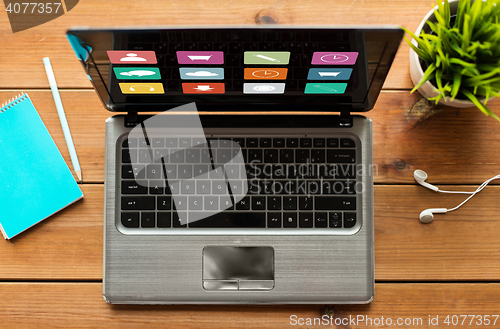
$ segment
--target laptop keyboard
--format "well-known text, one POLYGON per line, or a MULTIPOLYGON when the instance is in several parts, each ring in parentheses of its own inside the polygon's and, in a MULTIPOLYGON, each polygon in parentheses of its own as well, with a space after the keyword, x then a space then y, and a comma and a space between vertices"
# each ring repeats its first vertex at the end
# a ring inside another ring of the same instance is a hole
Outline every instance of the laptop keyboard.
POLYGON ((359 220, 357 215, 356 156, 356 143, 353 139, 344 137, 265 137, 231 138, 222 136, 208 139, 207 145, 203 139, 178 136, 165 138, 152 136, 148 140, 137 138, 127 138, 120 140, 118 153, 121 157, 117 173, 120 211, 118 222, 124 227, 139 232, 197 228, 290 229, 313 229, 342 230, 354 227, 359 220), (240 148, 245 164, 237 164, 232 161, 240 148), (210 214, 204 219, 199 214, 210 214))

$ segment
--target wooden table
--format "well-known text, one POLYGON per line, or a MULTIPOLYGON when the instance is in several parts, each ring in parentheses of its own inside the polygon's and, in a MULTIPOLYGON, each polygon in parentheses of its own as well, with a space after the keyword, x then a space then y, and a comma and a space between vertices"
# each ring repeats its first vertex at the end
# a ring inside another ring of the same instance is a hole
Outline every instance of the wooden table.
MULTIPOLYGON (((437 217, 430 225, 421 224, 417 218, 421 210, 431 207, 453 207, 464 199, 459 195, 440 195, 416 185, 413 179, 413 171, 419 168, 428 171, 430 182, 452 189, 472 190, 483 181, 499 173, 500 153, 500 122, 486 117, 476 108, 462 110, 446 108, 427 120, 419 120, 422 108, 414 105, 421 97, 408 93, 412 86, 409 76, 408 45, 402 44, 375 108, 367 114, 374 122, 374 161, 378 168, 375 190, 375 215, 376 295, 372 304, 354 306, 302 305, 264 306, 110 306, 102 300, 103 192, 104 164, 104 120, 111 115, 102 106, 65 38, 65 30, 71 26, 122 26, 196 24, 254 24, 272 17, 276 22, 301 25, 310 24, 396 24, 415 30, 421 19, 433 5, 433 1, 398 0, 250 1, 175 1, 83 0, 67 14, 40 26, 13 34, 3 8, 0 17, 0 99, 4 101, 21 91, 28 92, 68 164, 70 160, 42 62, 43 57, 50 56, 82 167, 85 199, 11 240, 0 241, 0 328, 52 328, 89 327, 95 328, 238 327, 271 328, 291 327, 291 315, 301 318, 318 318, 325 314, 339 318, 365 316, 375 321, 421 318, 423 327, 427 327, 430 318, 439 317, 439 327, 462 327, 461 317, 457 326, 443 324, 447 315, 480 315, 500 314, 500 186, 490 186, 458 211, 437 217)), ((488 104, 500 115, 500 101, 494 100, 488 104)), ((345 327, 370 327, 369 322, 360 322, 358 326, 348 323, 345 327)), ((470 316, 462 326, 470 328, 470 316)))

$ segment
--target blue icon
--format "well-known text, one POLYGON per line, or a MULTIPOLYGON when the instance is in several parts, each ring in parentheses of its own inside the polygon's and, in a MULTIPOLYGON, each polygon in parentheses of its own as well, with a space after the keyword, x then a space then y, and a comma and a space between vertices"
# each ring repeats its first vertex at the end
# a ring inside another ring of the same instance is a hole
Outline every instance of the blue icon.
POLYGON ((184 67, 179 69, 180 71, 181 79, 186 80, 220 80, 224 79, 224 68, 199 68, 201 67, 192 68, 184 67))
POLYGON ((349 80, 352 72, 352 68, 310 68, 307 79, 310 80, 349 80))
POLYGON ((347 87, 347 83, 307 83, 304 92, 306 94, 344 94, 347 87))

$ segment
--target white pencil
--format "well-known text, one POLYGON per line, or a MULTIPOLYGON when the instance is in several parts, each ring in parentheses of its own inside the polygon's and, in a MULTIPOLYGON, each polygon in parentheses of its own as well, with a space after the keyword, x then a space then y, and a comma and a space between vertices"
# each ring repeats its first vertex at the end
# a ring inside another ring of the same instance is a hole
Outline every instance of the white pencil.
POLYGON ((75 171, 75 173, 81 184, 82 182, 82 175, 81 170, 75 148, 69 128, 60 96, 53 71, 51 65, 49 57, 44 57, 43 61, 49 82, 50 87, 53 95, 54 100, 61 124, 70 155, 71 160, 75 171))

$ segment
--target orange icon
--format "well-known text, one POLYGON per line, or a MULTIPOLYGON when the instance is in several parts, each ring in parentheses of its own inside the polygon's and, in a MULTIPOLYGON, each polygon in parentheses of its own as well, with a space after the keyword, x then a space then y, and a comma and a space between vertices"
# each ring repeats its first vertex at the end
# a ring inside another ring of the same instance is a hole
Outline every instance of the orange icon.
POLYGON ((245 68, 244 73, 244 79, 263 80, 284 80, 286 79, 288 68, 245 68))

